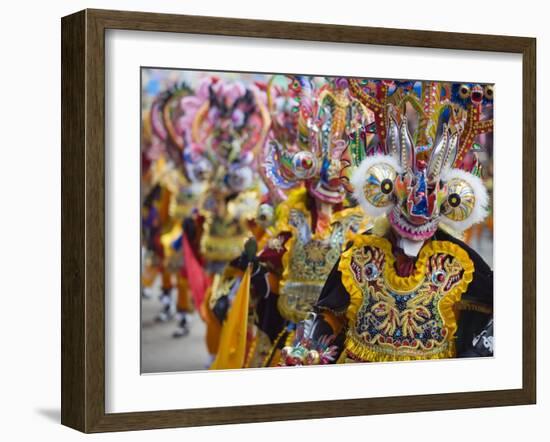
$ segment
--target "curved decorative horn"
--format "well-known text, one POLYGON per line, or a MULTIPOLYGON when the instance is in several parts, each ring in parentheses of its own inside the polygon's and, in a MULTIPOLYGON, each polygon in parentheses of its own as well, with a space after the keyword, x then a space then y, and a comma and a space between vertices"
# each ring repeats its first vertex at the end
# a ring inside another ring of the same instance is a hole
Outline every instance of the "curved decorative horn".
POLYGON ((455 131, 450 137, 447 150, 442 166, 442 170, 452 167, 455 161, 457 155, 459 143, 459 133, 455 131))
POLYGON ((166 141, 168 135, 166 129, 165 130, 162 114, 163 116, 162 108, 164 100, 162 98, 158 98, 153 102, 149 116, 151 124, 153 131, 162 141, 166 141))
POLYGON ((399 129, 396 121, 392 115, 388 112, 389 117, 388 118, 388 131, 386 139, 386 148, 389 149, 389 153, 397 158, 400 156, 399 149, 399 129))
POLYGON ((182 136, 178 134, 173 124, 170 109, 173 101, 180 98, 180 96, 174 93, 169 96, 164 103, 162 107, 162 118, 164 123, 164 127, 171 142, 181 150, 179 151, 183 151, 184 147, 184 140, 182 136))
POLYGON ((255 154, 259 152, 264 145, 268 134, 270 129, 272 120, 269 112, 266 106, 259 98, 255 92, 254 96, 259 109, 262 120, 262 128, 259 139, 255 146, 253 147, 253 151, 255 154))
POLYGON ((399 141, 400 145, 400 151, 399 158, 401 167, 405 170, 414 168, 414 158, 413 145, 412 138, 409 132, 406 115, 403 116, 399 131, 400 133, 399 141))
POLYGON ((199 133, 201 124, 205 119, 209 109, 209 102, 205 101, 198 110, 193 121, 192 126, 192 138, 193 142, 198 143, 200 142, 200 137, 199 133))
POLYGON ((429 165, 428 170, 428 176, 433 178, 439 176, 441 172, 445 160, 448 152, 448 145, 449 139, 448 132, 448 128, 446 124, 444 124, 442 134, 437 143, 433 148, 431 153, 429 165))

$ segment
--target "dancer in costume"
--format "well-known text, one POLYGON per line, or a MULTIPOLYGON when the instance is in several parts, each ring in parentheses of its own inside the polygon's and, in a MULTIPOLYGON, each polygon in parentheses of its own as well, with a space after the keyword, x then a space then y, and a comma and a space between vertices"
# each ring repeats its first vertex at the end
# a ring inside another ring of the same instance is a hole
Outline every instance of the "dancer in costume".
POLYGON ((244 365, 250 367, 278 365, 280 350, 292 336, 296 323, 304 319, 318 298, 324 283, 347 241, 367 223, 359 207, 351 207, 347 198, 347 190, 349 171, 365 148, 365 137, 360 134, 367 125, 369 114, 358 102, 348 96, 346 79, 324 80, 310 77, 294 76, 290 78, 288 89, 275 91, 271 84, 269 104, 273 120, 271 141, 266 145, 262 173, 274 200, 283 200, 275 209, 275 226, 273 232, 251 264, 248 252, 232 264, 242 270, 251 265, 252 310, 255 325, 244 365))
POLYGON ((171 195, 169 210, 171 224, 168 225, 160 239, 164 249, 164 255, 167 262, 167 270, 172 277, 171 282, 177 291, 176 305, 177 327, 172 336, 176 338, 187 336, 189 332, 187 316, 199 307, 193 296, 193 283, 189 284, 189 280, 193 278, 194 269, 197 265, 192 263, 200 263, 199 241, 200 234, 195 228, 198 224, 199 215, 196 207, 205 189, 204 183, 199 181, 191 184, 181 173, 175 172, 174 181, 174 191, 171 195), (190 241, 186 238, 195 238, 190 241))
POLYGON ((187 315, 195 309, 187 278, 189 259, 184 259, 185 248, 182 243, 183 228, 197 217, 195 208, 204 189, 204 182, 208 175, 208 171, 196 164, 184 167, 183 152, 185 145, 182 135, 177 129, 177 122, 186 116, 180 105, 182 100, 192 95, 193 91, 184 83, 169 88, 154 99, 144 122, 144 127, 151 126, 152 144, 150 148, 144 151, 144 164, 148 166, 145 176, 150 175, 159 188, 157 192, 160 218, 158 220, 158 230, 155 242, 161 256, 159 270, 162 279, 160 299, 163 307, 157 318, 161 321, 167 321, 173 317, 173 295, 175 291, 176 300, 175 304, 179 328, 174 332, 174 338, 188 335, 187 315))
POLYGON ((173 317, 172 294, 174 274, 176 270, 174 266, 177 258, 162 239, 173 228, 175 220, 171 214, 170 207, 175 196, 178 192, 180 178, 178 173, 169 157, 166 140, 157 130, 153 121, 154 111, 144 113, 142 147, 142 185, 144 196, 142 208, 143 266, 142 279, 142 294, 149 296, 154 290, 159 276, 161 280, 161 293, 159 297, 162 307, 156 319, 162 322, 167 321, 173 317))
MULTIPOLYGON (((270 117, 265 105, 265 95, 256 84, 249 85, 236 81, 230 81, 215 77, 206 77, 201 83, 193 96, 185 97, 180 104, 185 114, 178 122, 178 131, 182 134, 184 165, 187 169, 201 163, 208 163, 207 185, 198 207, 199 219, 194 228, 202 232, 198 242, 200 255, 211 284, 201 295, 200 312, 207 325, 207 345, 209 353, 214 357, 218 350, 221 327, 239 281, 238 276, 225 272, 227 264, 241 254, 245 241, 251 234, 251 222, 256 216, 261 199, 259 177, 256 172, 258 153, 266 138, 270 124, 270 117)), ((187 240, 195 241, 189 228, 187 240)))
POLYGON ((295 365, 487 356, 493 353, 493 272, 477 253, 458 238, 459 233, 485 218, 489 204, 487 192, 479 175, 480 167, 466 167, 464 159, 471 148, 470 132, 493 126, 490 118, 480 119, 473 105, 464 111, 449 99, 448 87, 440 83, 424 82, 405 94, 400 107, 388 109, 384 153, 368 157, 354 173, 352 181, 356 197, 367 215, 380 217, 375 227, 363 235, 358 235, 334 266, 310 315, 302 324, 293 343, 282 350, 284 365, 295 365))

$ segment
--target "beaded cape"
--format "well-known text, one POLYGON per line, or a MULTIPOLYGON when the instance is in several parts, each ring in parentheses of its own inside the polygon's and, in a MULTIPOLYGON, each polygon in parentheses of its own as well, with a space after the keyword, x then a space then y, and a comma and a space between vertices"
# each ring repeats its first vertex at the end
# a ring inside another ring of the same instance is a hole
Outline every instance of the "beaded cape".
POLYGON ((396 274, 394 267, 395 260, 390 241, 370 234, 355 237, 353 246, 343 253, 338 268, 342 275, 342 283, 351 298, 346 313, 349 325, 346 335, 343 358, 352 361, 374 361, 451 358, 456 356, 455 344, 458 316, 456 307, 473 279, 474 265, 467 252, 455 243, 448 241, 431 241, 425 244, 419 254, 414 270, 409 277, 401 277, 396 274))
POLYGON ((291 236, 285 244, 285 251, 282 257, 283 274, 280 283, 280 290, 277 306, 281 314, 287 319, 296 322, 303 320, 310 311, 317 300, 325 282, 330 272, 337 261, 346 242, 352 238, 354 232, 360 231, 365 225, 366 221, 364 215, 359 207, 344 209, 333 213, 330 225, 316 232, 311 232, 311 213, 305 205, 306 193, 305 188, 294 191, 293 198, 281 205, 279 211, 280 221, 277 228, 281 232, 290 232, 291 236))

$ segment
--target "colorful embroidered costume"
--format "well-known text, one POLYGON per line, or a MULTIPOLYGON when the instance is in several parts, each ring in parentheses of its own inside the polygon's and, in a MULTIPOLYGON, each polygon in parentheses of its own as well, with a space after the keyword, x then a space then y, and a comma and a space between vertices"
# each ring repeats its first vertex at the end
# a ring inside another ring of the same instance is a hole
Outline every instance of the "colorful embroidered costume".
MULTIPOLYGON (((200 296, 197 286, 197 278, 189 279, 188 275, 193 268, 200 267, 196 261, 200 259, 197 241, 185 238, 184 231, 198 219, 196 207, 205 189, 205 174, 198 164, 185 164, 183 156, 185 141, 178 129, 178 121, 185 117, 180 104, 194 93, 186 83, 175 85, 156 97, 151 104, 151 109, 144 121, 144 126, 150 126, 153 140, 152 146, 144 152, 144 167, 151 162, 153 166, 150 170, 153 181, 161 183, 160 196, 163 218, 160 223, 162 227, 157 241, 161 247, 164 264, 162 269, 161 300, 163 307, 157 319, 165 322, 172 318, 173 296, 174 291, 176 296, 175 308, 178 316, 178 327, 172 336, 179 337, 188 335, 187 314, 199 306, 200 296)), ((191 229, 195 233, 201 234, 195 229, 191 229)))
MULTIPOLYGON (((491 130, 492 121, 479 119, 478 95, 471 95, 472 106, 463 107, 451 98, 450 87, 444 89, 440 83, 423 82, 419 87, 406 93, 398 106, 388 108, 384 152, 367 157, 352 175, 354 194, 368 216, 379 216, 374 228, 355 238, 333 268, 309 318, 302 324, 293 344, 284 348, 282 354, 285 365, 406 360, 493 355, 492 323, 493 281, 492 270, 476 252, 454 235, 485 219, 489 196, 478 175, 481 171, 478 160, 465 161, 473 145, 471 131, 491 130)), ((479 85, 474 91, 484 90, 479 85)))
MULTIPOLYGON (((356 145, 350 138, 356 139, 356 134, 348 128, 363 128, 368 117, 359 104, 348 96, 344 79, 326 82, 321 86, 315 85, 313 77, 290 77, 289 90, 284 94, 279 91, 279 111, 290 108, 295 110, 285 114, 287 118, 280 118, 281 113, 273 115, 273 137, 266 147, 263 175, 277 191, 275 196, 285 200, 276 209, 274 231, 256 257, 252 274, 253 304, 253 316, 256 326, 245 365, 251 367, 278 364, 280 350, 292 336, 295 324, 304 319, 315 303, 328 276, 347 241, 367 224, 360 207, 351 207, 346 199, 347 170, 350 166, 350 149, 364 149, 364 144, 356 145)), ((243 269, 246 264, 245 260, 234 262, 235 267, 243 269)), ((270 96, 270 109, 275 106, 272 92, 270 96)))
POLYGON ((212 282, 202 297, 200 312, 207 325, 207 345, 209 353, 213 356, 217 354, 222 324, 231 300, 226 296, 238 282, 237 278, 225 272, 226 264, 241 254, 245 241, 250 235, 250 221, 256 217, 261 197, 257 172, 257 152, 264 143, 270 124, 270 118, 265 106, 262 91, 255 85, 246 85, 241 82, 226 81, 215 77, 205 77, 194 94, 183 98, 180 104, 183 114, 175 126, 183 144, 184 165, 189 176, 198 168, 206 184, 197 208, 201 222, 195 227, 202 232, 199 241, 199 251, 207 275, 212 282))

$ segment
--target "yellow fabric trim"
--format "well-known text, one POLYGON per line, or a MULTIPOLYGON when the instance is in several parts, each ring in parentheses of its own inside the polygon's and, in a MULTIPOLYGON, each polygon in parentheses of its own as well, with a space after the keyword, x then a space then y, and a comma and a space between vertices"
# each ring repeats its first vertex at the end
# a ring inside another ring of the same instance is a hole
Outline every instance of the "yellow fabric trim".
POLYGON ((413 360, 442 359, 453 358, 456 354, 455 344, 454 339, 448 340, 441 345, 429 350, 424 350, 407 347, 399 347, 398 349, 390 344, 377 343, 376 346, 367 344, 348 332, 345 343, 345 349, 344 353, 359 361, 369 362, 400 361, 413 360))
POLYGON ((357 206, 358 207, 353 207, 340 210, 333 213, 331 223, 332 224, 336 222, 340 221, 352 215, 358 215, 364 218, 366 218, 366 217, 361 207, 357 206))
POLYGON ((447 241, 430 241, 423 246, 418 256, 413 273, 407 277, 401 277, 396 273, 394 265, 395 261, 391 244, 387 239, 371 235, 362 235, 355 238, 353 246, 346 251, 342 253, 339 268, 342 275, 342 283, 350 295, 350 305, 347 315, 348 319, 352 320, 361 304, 363 297, 362 291, 357 285, 349 270, 353 253, 356 248, 369 246, 378 248, 384 251, 386 261, 384 267, 384 278, 389 288, 398 293, 407 293, 417 288, 424 280, 427 260, 436 253, 447 253, 456 258, 464 269, 464 275, 462 281, 450 293, 457 292, 463 293, 473 278, 474 266, 466 251, 454 243, 447 241))
POLYGON ((289 332, 289 333, 285 341, 285 346, 290 346, 292 345, 295 338, 296 333, 294 329, 293 331, 289 332))
POLYGON ((311 224, 311 216, 305 205, 307 193, 306 187, 301 187, 290 192, 289 198, 278 206, 277 211, 277 215, 276 232, 275 237, 284 232, 290 232, 292 235, 287 241, 284 246, 284 251, 281 260, 282 260, 283 272, 279 285, 280 291, 283 287, 289 275, 289 270, 290 252, 293 248, 296 240, 296 229, 289 224, 290 209, 296 209, 301 210, 305 215, 309 224, 311 224))
POLYGON ((209 307, 209 303, 212 293, 212 288, 210 287, 207 291, 202 305, 200 307, 200 314, 206 325, 206 334, 205 338, 207 347, 209 354, 214 355, 218 352, 221 329, 221 325, 209 307))
POLYGON ((251 265, 249 265, 242 279, 241 283, 227 314, 227 317, 222 326, 218 351, 210 369, 220 369, 243 368, 247 355, 247 340, 250 293, 251 265))
POLYGON ((243 368, 250 368, 250 364, 255 352, 257 344, 257 340, 258 340, 257 336, 254 336, 250 344, 249 350, 247 354, 243 368))
POLYGON ((347 338, 345 346, 346 348, 342 353, 347 355, 357 362, 377 362, 400 361, 414 361, 430 359, 447 359, 456 357, 456 349, 454 341, 447 341, 445 347, 436 347, 433 352, 427 351, 419 351, 416 353, 412 352, 408 354, 403 354, 402 352, 388 348, 386 352, 382 352, 378 349, 371 348, 362 343, 347 338))
MULTIPOLYGON (((289 224, 290 209, 295 209, 301 211, 306 217, 308 223, 311 227, 311 215, 306 206, 307 190, 304 186, 290 192, 288 199, 277 207, 277 213, 276 233, 274 237, 284 232, 290 232, 291 236, 284 245, 285 250, 282 256, 283 275, 279 284, 281 291, 290 273, 290 255, 295 245, 297 232, 295 228, 289 224)), ((355 214, 360 215, 365 218, 364 226, 368 225, 368 220, 360 207, 351 207, 332 213, 331 225, 355 214)), ((312 233, 311 240, 325 240, 331 233, 331 228, 326 230, 312 233)), ((357 235, 347 230, 346 234, 346 241, 354 240, 357 235)))
MULTIPOLYGON (((455 352, 454 343, 454 338, 457 328, 457 311, 456 306, 472 281, 475 268, 473 263, 466 251, 459 246, 449 241, 431 241, 425 244, 419 253, 413 273, 407 277, 401 277, 396 273, 394 265, 395 258, 392 252, 391 244, 388 240, 372 235, 357 236, 352 247, 343 253, 338 267, 342 275, 342 282, 350 297, 350 304, 345 314, 353 329, 357 312, 363 302, 363 292, 350 271, 351 261, 355 249, 369 246, 381 249, 385 253, 384 278, 388 288, 398 293, 406 294, 418 288, 425 281, 425 270, 429 257, 439 253, 444 253, 453 256, 459 263, 464 271, 461 281, 446 294, 438 303, 439 314, 448 330, 447 341, 449 345, 446 351, 441 351, 441 347, 434 348, 434 352, 431 356, 429 351, 422 350, 419 354, 402 355, 407 351, 407 347, 401 347, 399 352, 390 352, 386 354, 369 347, 364 342, 357 340, 349 332, 346 341, 346 349, 361 359, 371 361, 445 358, 454 357, 455 352)), ((388 349, 395 348, 390 344, 383 344, 378 343, 377 348, 389 347, 388 349)))

